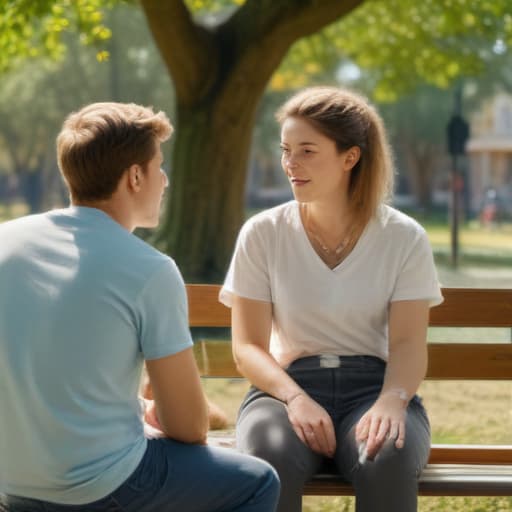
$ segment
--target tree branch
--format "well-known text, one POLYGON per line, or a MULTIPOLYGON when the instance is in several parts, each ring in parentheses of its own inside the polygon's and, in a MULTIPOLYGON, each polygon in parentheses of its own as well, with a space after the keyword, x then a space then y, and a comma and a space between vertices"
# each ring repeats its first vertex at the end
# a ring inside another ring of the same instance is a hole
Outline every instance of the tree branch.
POLYGON ((246 0, 248 1, 217 29, 217 37, 219 41, 219 54, 222 61, 218 67, 223 71, 226 82, 222 84, 224 104, 230 106, 233 113, 243 107, 230 99, 237 96, 236 91, 241 88, 248 87, 262 92, 271 76, 277 68, 292 44, 302 37, 312 34, 332 22, 344 16, 364 2, 363 0, 246 0))
MULTIPOLYGON (((234 13, 232 17, 228 19, 224 25, 229 27, 241 44, 245 41, 249 43, 279 34, 280 38, 290 43, 302 37, 312 34, 332 22, 347 15, 358 6, 363 4, 365 0, 278 0, 249 0, 234 13)), ((243 43, 238 46, 243 47, 243 43)))
POLYGON ((141 4, 146 16, 151 31, 165 63, 170 73, 176 90, 176 94, 182 104, 192 104, 205 95, 215 78, 218 59, 216 47, 213 34, 193 21, 192 16, 182 0, 141 0, 141 4))
POLYGON ((358 6, 364 3, 364 0, 281 0, 277 2, 273 0, 248 0, 245 4, 232 15, 220 29, 231 42, 232 46, 237 49, 240 62, 253 52, 265 52, 261 62, 261 68, 258 72, 264 69, 268 70, 268 79, 280 62, 292 44, 299 39, 312 34, 334 21, 345 16, 358 6))

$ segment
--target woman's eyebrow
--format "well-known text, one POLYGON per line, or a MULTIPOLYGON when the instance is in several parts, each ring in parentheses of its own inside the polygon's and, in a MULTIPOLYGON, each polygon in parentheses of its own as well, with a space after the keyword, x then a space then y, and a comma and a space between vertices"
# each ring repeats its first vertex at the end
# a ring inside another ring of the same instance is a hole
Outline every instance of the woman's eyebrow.
MULTIPOLYGON (((300 142, 298 145, 300 146, 313 145, 317 146, 318 144, 314 142, 303 141, 305 142, 300 142)), ((288 145, 288 143, 284 142, 280 142, 280 145, 283 146, 288 145)))

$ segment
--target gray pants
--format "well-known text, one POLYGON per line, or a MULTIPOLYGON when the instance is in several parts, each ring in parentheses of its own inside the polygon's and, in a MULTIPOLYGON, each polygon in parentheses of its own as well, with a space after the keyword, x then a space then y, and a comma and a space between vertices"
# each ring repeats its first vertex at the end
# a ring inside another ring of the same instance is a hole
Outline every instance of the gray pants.
POLYGON ((333 420, 337 439, 337 448, 333 461, 328 460, 310 450, 297 436, 291 426, 284 403, 254 388, 250 390, 241 407, 237 424, 237 443, 240 450, 264 459, 274 466, 281 480, 281 495, 277 512, 300 512, 303 485, 326 464, 333 465, 342 476, 353 484, 355 491, 357 512, 413 512, 417 510, 417 479, 428 458, 430 447, 430 429, 428 420, 420 399, 416 396, 410 402, 407 413, 405 446, 401 450, 397 450, 392 439, 387 441, 374 461, 367 461, 362 467, 358 462, 358 452, 354 433, 357 422, 375 401, 381 389, 386 364, 378 358, 367 356, 340 357, 341 366, 337 368, 321 368, 318 357, 303 358, 292 363, 287 371, 292 378, 315 400, 327 410, 333 420))

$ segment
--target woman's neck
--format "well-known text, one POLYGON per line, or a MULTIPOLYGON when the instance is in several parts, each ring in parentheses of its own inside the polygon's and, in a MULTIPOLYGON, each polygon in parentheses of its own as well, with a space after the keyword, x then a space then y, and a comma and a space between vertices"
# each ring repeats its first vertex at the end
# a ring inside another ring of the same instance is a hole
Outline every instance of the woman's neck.
POLYGON ((303 222, 309 226, 313 226, 321 235, 332 236, 336 238, 343 235, 347 230, 352 220, 350 211, 347 202, 341 201, 332 204, 315 202, 303 203, 300 204, 301 214, 303 222))

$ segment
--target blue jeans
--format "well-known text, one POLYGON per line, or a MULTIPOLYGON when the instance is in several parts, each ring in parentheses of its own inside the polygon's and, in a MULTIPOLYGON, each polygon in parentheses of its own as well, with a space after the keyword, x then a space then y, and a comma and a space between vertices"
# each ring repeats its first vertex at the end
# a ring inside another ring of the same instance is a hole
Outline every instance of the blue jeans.
POLYGON ((148 448, 142 460, 132 475, 114 492, 100 500, 84 505, 63 505, 15 496, 0 495, 0 511, 17 512, 208 512, 274 512, 279 494, 279 483, 275 471, 265 462, 228 449, 184 444, 167 439, 148 440, 148 448))
POLYGON ((324 367, 320 358, 314 355, 294 361, 287 369, 288 374, 317 402, 327 411, 333 422, 336 434, 337 446, 333 459, 327 459, 309 449, 296 435, 290 423, 284 403, 255 388, 250 390, 241 407, 237 424, 237 443, 241 451, 263 458, 272 464, 278 472, 281 482, 281 491, 278 512, 299 512, 301 508, 301 497, 303 485, 316 473, 325 468, 339 473, 354 486, 357 512, 414 512, 417 508, 417 479, 428 459, 430 448, 430 428, 427 415, 417 395, 410 401, 407 412, 405 446, 398 450, 391 439, 384 444, 376 458, 361 465, 358 461, 358 448, 355 439, 355 425, 376 400, 382 387, 386 365, 384 361, 372 356, 354 356, 340 357, 340 366, 335 368, 324 367))

